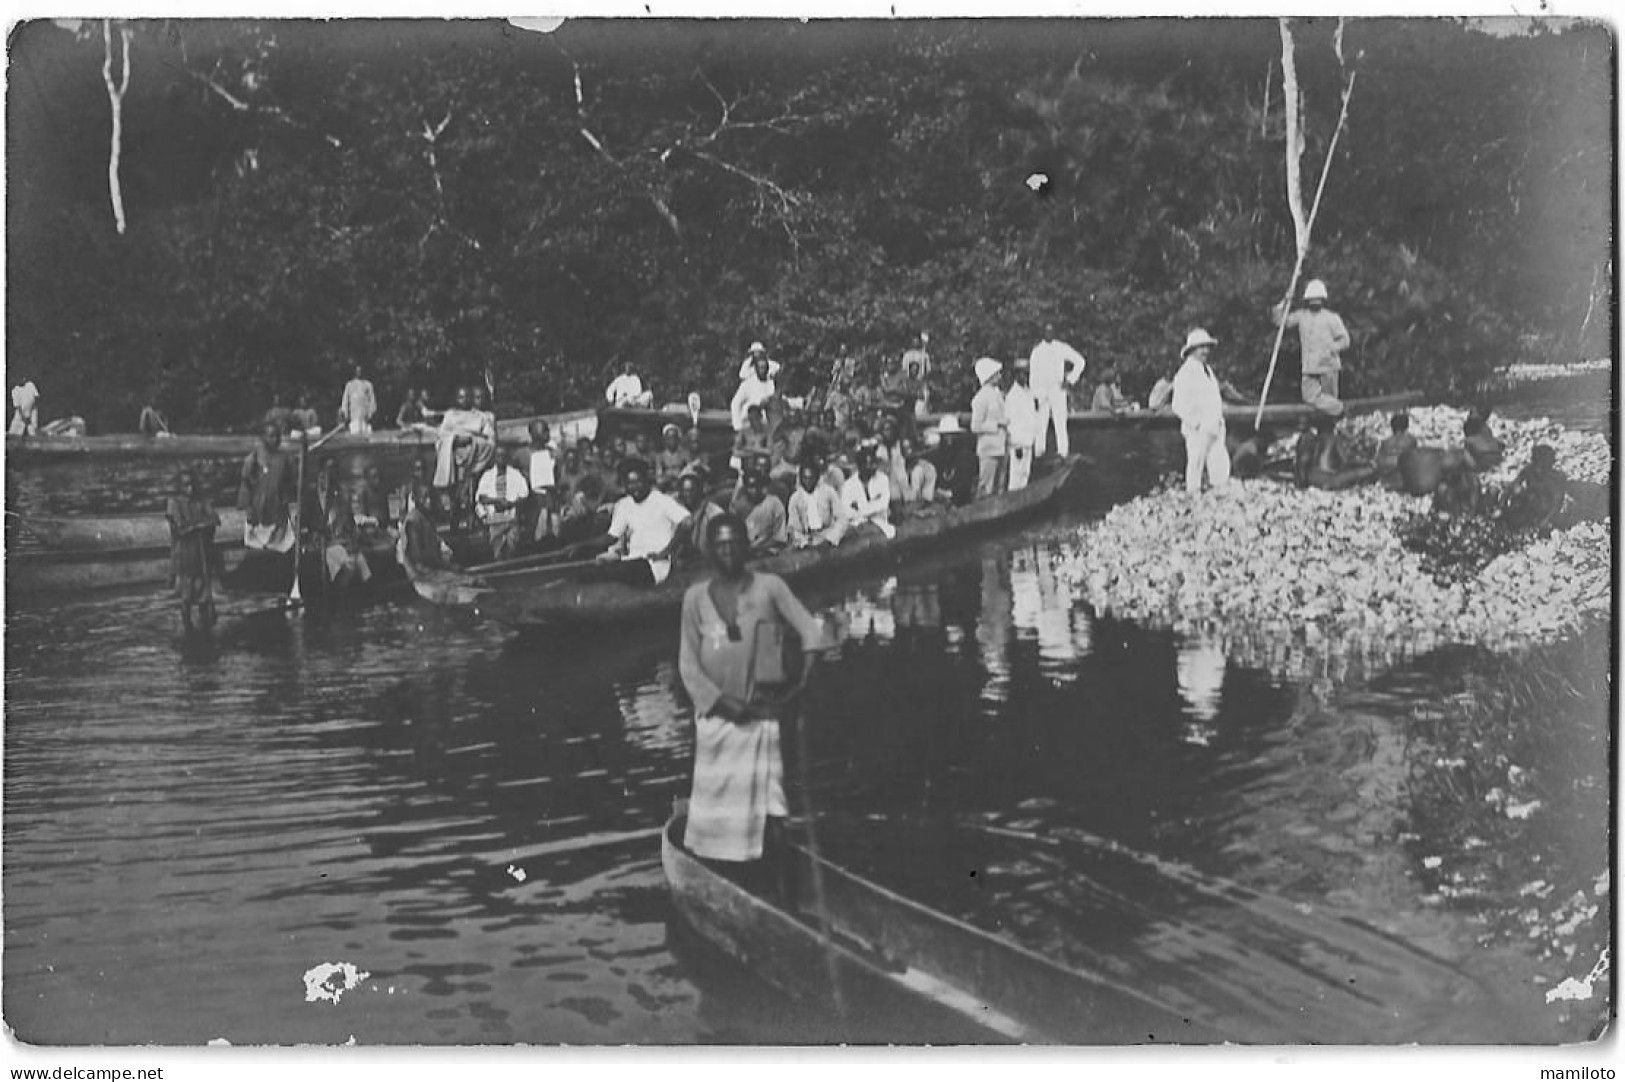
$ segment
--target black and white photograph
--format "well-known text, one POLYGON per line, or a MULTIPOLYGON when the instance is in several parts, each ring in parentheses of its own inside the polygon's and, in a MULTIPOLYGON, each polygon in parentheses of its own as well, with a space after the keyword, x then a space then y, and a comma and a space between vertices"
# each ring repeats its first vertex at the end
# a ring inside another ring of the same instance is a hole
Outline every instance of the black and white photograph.
POLYGON ((392 1076, 367 1051, 561 1049, 1102 1049, 1120 1074, 1154 1051, 1277 1049, 1500 1049, 1527 1071, 1612 1064, 1616 438, 1616 28, 1582 17, 825 17, 203 18, 29 17, 9 26, 5 98, 3 958, 5 1057, 24 1067, 173 1068, 124 1078, 220 1077, 268 1050, 325 1049, 299 1065, 392 1076))

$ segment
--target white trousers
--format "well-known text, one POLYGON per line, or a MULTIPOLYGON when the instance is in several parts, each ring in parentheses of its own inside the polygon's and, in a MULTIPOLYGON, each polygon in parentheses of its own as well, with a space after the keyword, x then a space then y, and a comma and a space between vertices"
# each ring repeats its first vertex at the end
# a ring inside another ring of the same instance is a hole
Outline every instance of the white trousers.
POLYGON ((1011 446, 1009 458, 1009 472, 1007 490, 1013 492, 1025 488, 1030 480, 1033 458, 1033 450, 1029 447, 1019 447, 1011 446))
POLYGON ((1217 429, 1194 430, 1189 428, 1183 429, 1187 455, 1186 472, 1186 488, 1189 493, 1199 493, 1202 488, 1202 475, 1205 467, 1209 482, 1214 489, 1224 488, 1230 478, 1230 460, 1225 441, 1225 430, 1221 427, 1217 429))
POLYGON ((1043 455, 1048 441, 1049 428, 1054 426, 1056 452, 1063 457, 1069 453, 1069 438, 1067 428, 1069 409, 1067 389, 1064 383, 1051 389, 1035 386, 1031 388, 1036 402, 1037 426, 1038 433, 1034 454, 1043 455))

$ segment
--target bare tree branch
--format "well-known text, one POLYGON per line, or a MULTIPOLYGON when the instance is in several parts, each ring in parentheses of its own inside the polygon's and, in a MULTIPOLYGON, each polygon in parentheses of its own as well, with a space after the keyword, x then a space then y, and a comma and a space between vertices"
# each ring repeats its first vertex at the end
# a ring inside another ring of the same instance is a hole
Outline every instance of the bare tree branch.
POLYGON ((120 168, 122 133, 122 103, 129 86, 131 72, 129 51, 132 33, 127 27, 120 27, 122 50, 122 75, 116 87, 112 75, 113 53, 111 19, 103 19, 104 51, 103 78, 109 97, 111 113, 111 138, 108 171, 110 199, 117 232, 122 236, 126 231, 126 220, 121 191, 120 168))
MULTIPOLYGON (((263 105, 251 103, 233 94, 215 79, 187 67, 183 64, 180 69, 184 74, 201 83, 229 105, 236 112, 266 115, 290 126, 308 131, 309 127, 296 120, 281 108, 273 105, 263 105)), ((339 138, 329 133, 322 133, 322 138, 336 149, 344 145, 339 138)))

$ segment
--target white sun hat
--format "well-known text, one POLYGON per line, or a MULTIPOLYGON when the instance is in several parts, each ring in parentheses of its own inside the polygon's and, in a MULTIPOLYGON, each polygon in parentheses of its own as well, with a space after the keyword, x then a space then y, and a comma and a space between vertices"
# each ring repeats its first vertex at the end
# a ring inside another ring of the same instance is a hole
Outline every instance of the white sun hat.
POLYGON ((1189 355, 1193 350, 1205 346, 1214 346, 1218 344, 1218 340, 1214 338, 1203 328, 1196 328, 1189 332, 1186 342, 1181 351, 1181 358, 1189 355))

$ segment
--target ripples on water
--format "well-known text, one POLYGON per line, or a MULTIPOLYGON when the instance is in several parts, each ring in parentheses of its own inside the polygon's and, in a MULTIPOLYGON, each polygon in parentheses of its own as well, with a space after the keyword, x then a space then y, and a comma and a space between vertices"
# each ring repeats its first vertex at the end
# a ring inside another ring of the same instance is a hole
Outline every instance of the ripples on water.
MULTIPOLYGON (((787 1004, 673 935, 653 830, 687 785, 691 735, 667 629, 567 648, 514 640, 467 617, 407 601, 296 619, 273 615, 226 620, 209 643, 182 641, 167 598, 108 595, 6 611, 5 1016, 24 1040, 51 1043, 416 1043, 794 1041, 909 1036, 865 1030, 787 1004), (302 973, 343 960, 372 974, 338 1005, 304 1003, 302 973)), ((1212 637, 1186 639, 1085 613, 1054 573, 1072 534, 1065 521, 810 598, 840 627, 840 648, 812 695, 808 778, 832 854, 927 901, 1049 949, 1176 987, 1185 973, 1210 1005, 1286 1003, 1353 954, 1384 995, 1316 1023, 1341 1040, 1395 1039, 1404 1030, 1383 1007, 1430 991, 1437 964, 1378 954, 1349 916, 1451 958, 1462 955, 1462 928, 1423 907, 1394 832, 1403 811, 1404 716, 1429 686, 1377 694, 1339 714, 1304 709, 1301 686, 1239 663, 1212 637), (1189 871, 1148 873, 1149 854, 1189 871), (1241 883, 1217 905, 1211 888, 1241 883)), ((1417 1019, 1423 1041, 1479 1035, 1485 1011, 1441 1001, 1417 1019)), ((1094 462, 1082 514, 1145 483, 1145 473, 1107 472, 1094 462)))

